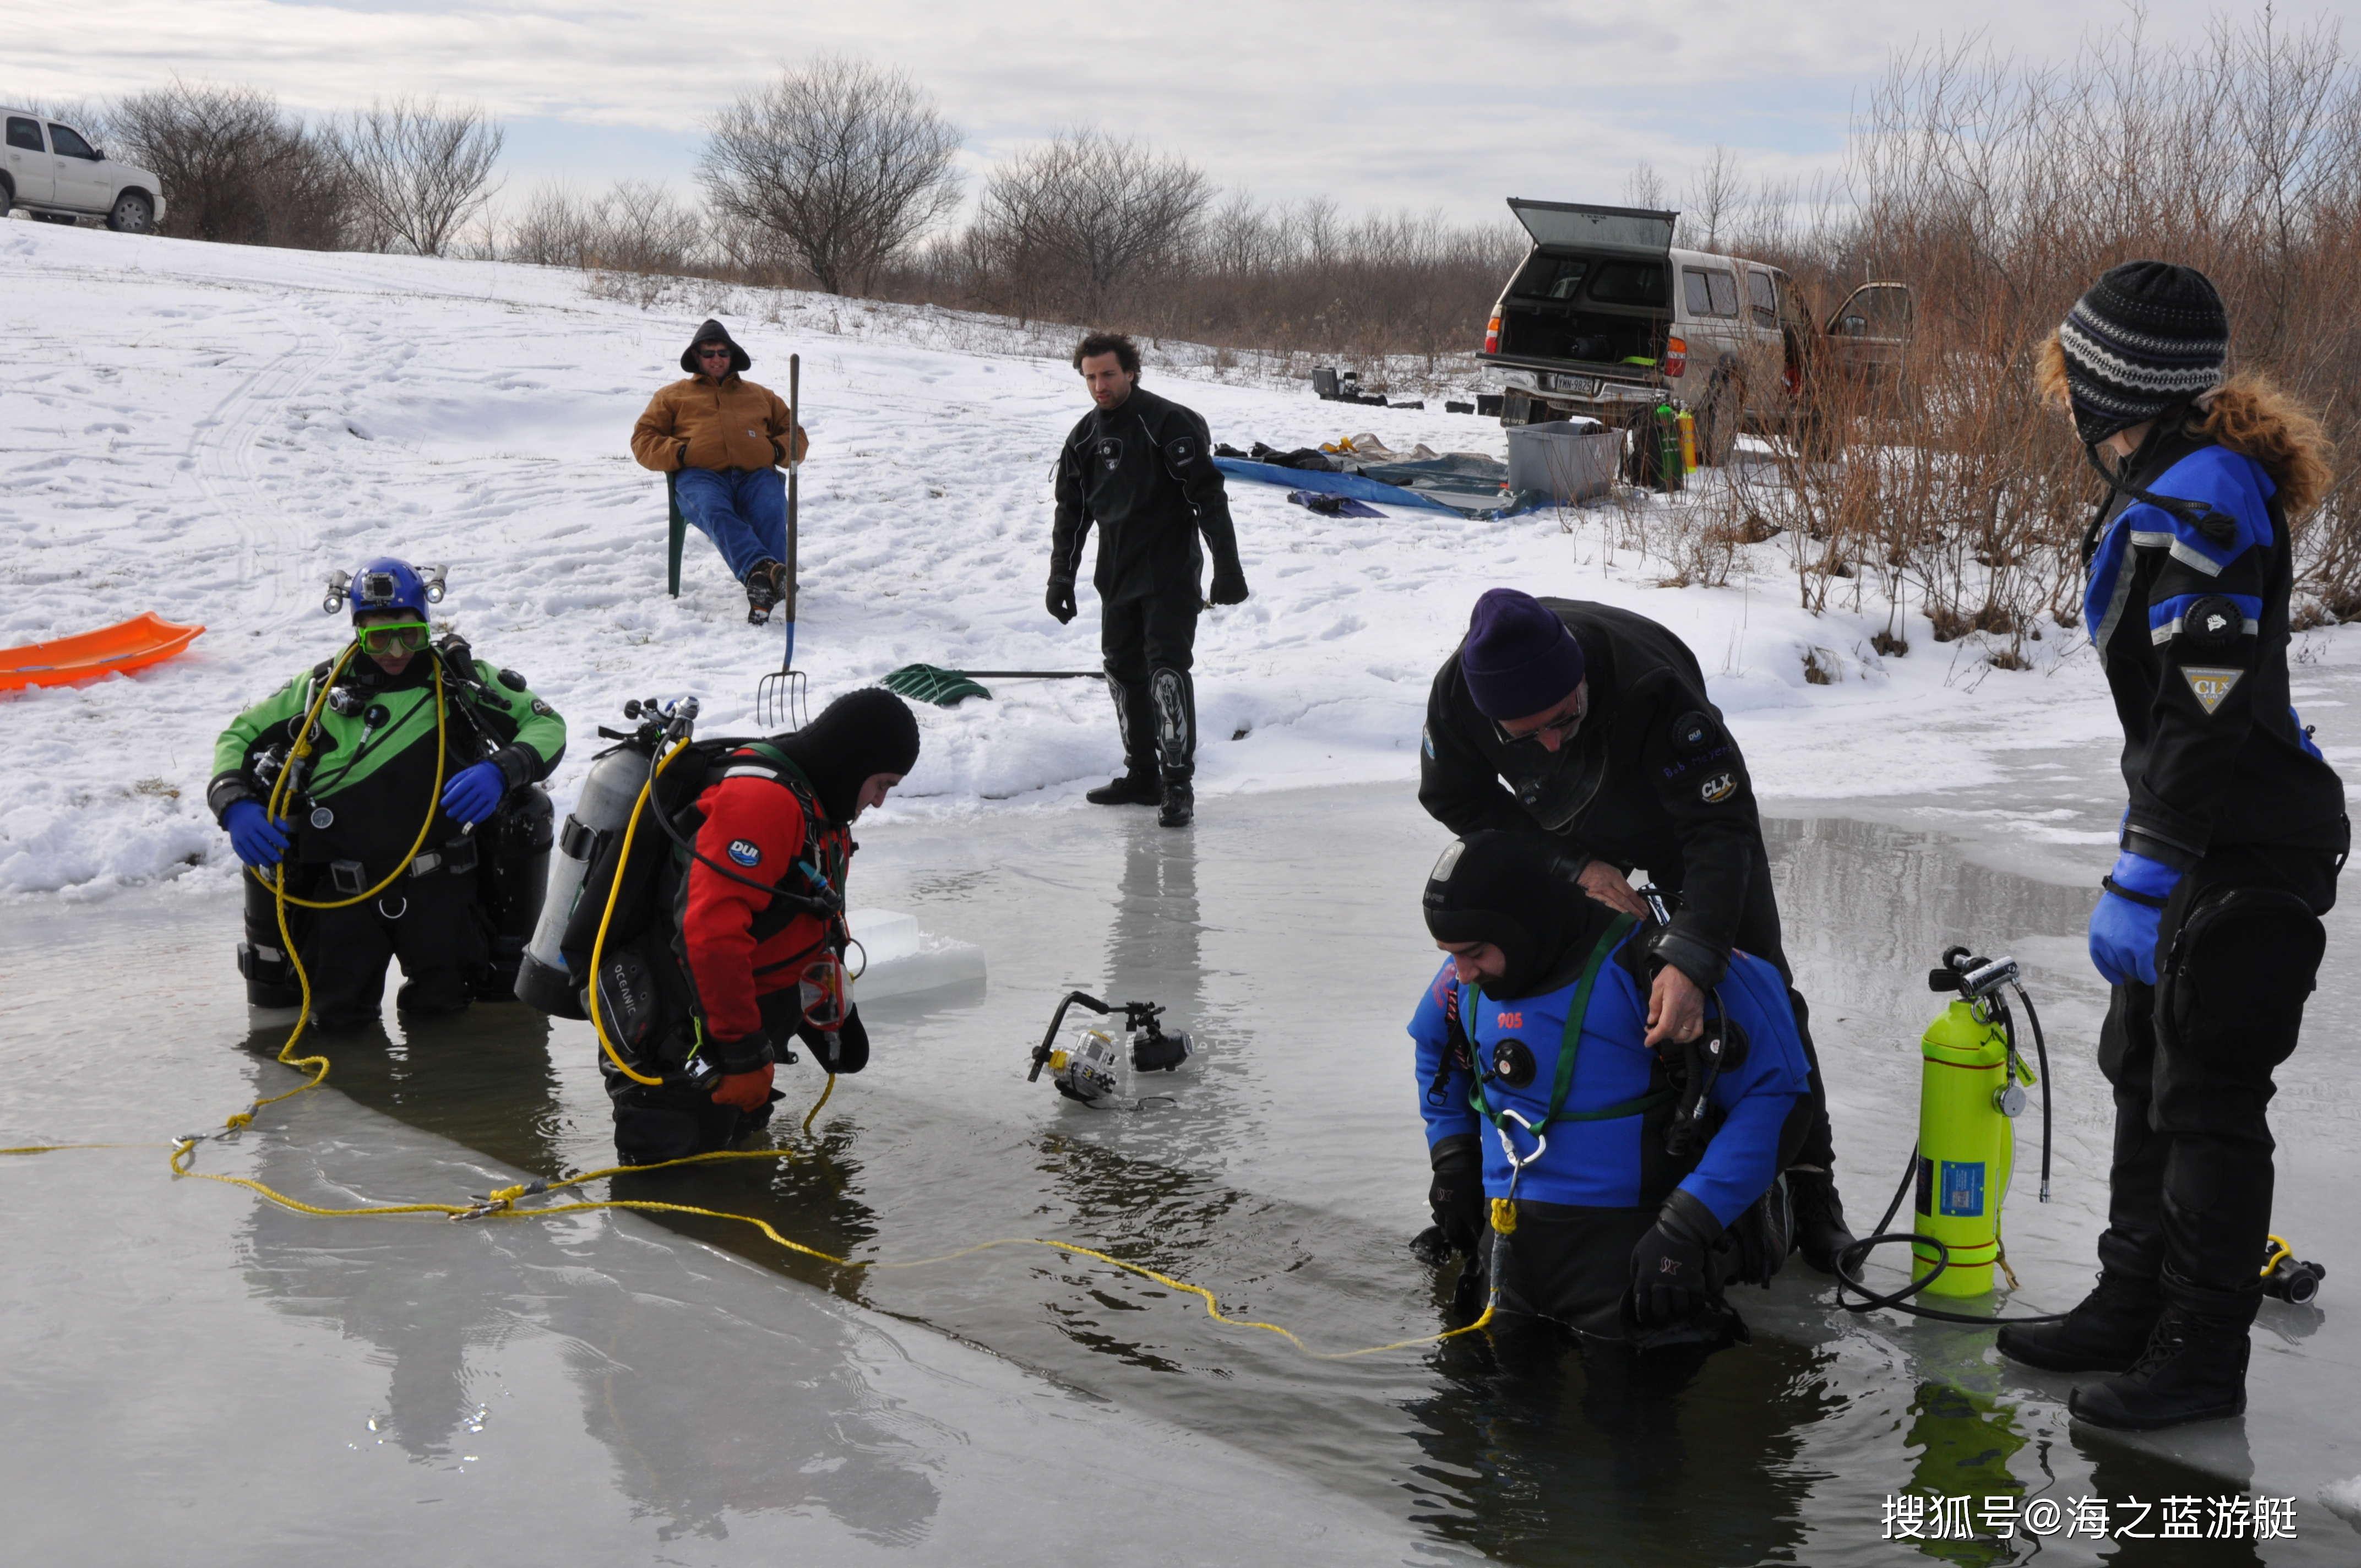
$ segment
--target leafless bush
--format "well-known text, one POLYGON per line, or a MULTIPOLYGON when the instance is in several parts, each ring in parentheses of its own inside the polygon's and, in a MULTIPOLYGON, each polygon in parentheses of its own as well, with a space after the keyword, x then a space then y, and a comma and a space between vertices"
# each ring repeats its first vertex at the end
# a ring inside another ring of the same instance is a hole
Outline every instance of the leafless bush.
POLYGON ((164 234, 214 241, 329 250, 346 244, 351 225, 351 189, 335 151, 280 109, 273 95, 254 87, 176 82, 170 86, 127 96, 112 106, 106 115, 116 156, 156 172, 167 196, 164 234))
POLYGON ((962 137, 908 76, 843 58, 828 58, 741 98, 719 114, 700 160, 699 175, 717 216, 734 225, 741 243, 755 239, 796 260, 828 292, 840 294, 870 289, 880 269, 893 262, 957 204, 960 181, 951 162, 962 137))
POLYGON ((491 177, 504 142, 504 130, 478 105, 445 110, 437 99, 401 97, 339 119, 329 133, 362 222, 362 241, 371 248, 401 249, 423 256, 444 256, 464 225, 482 210, 496 190, 491 177))
MULTIPOLYGON (((2063 68, 2035 67, 1960 47, 1898 57, 1853 129, 1850 212, 1783 192, 1761 202, 1730 247, 1781 263, 1827 306, 1867 277, 1908 282, 1917 303, 1916 329, 1898 384, 1864 388, 1816 357, 1808 415, 1776 436, 1772 464, 1730 471, 1730 504, 1785 525, 1804 604, 1816 609, 1877 590, 1900 636, 1902 607, 1914 594, 1941 639, 1985 633, 1999 663, 2017 660, 2046 613, 2070 627, 2079 619, 2081 536, 2098 490, 2064 420, 2034 399, 2032 351, 2099 272, 2136 257, 2175 260, 2202 269, 2222 291, 2233 323, 2233 365, 2263 369, 2324 415, 2332 435, 2348 453, 2361 448, 2361 329, 2349 304, 2361 284, 2361 86, 2332 26, 2290 30, 2269 12, 2219 21, 2202 45, 2159 49, 2130 27, 2063 68)), ((2361 616, 2361 509, 2348 482, 2293 527, 2304 593, 2337 617, 2361 616)))
POLYGON ((588 197, 561 183, 546 183, 536 190, 510 226, 500 253, 504 259, 597 270, 639 273, 679 273, 691 267, 703 247, 706 225, 698 213, 661 186, 650 181, 622 181, 597 197, 588 197))
POLYGON ((1087 321, 1098 322, 1116 290, 1144 274, 1168 270, 1182 258, 1192 230, 1214 192, 1203 171, 1187 160, 1095 129, 1079 129, 1015 155, 994 170, 985 184, 973 244, 990 281, 1021 314, 1033 315, 1045 307, 1070 309, 1087 321))

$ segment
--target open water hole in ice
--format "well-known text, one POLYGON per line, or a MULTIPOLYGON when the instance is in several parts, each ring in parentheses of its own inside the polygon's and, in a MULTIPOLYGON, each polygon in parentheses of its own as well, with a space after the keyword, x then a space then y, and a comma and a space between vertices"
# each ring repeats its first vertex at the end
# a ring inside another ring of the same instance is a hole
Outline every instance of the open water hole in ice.
MULTIPOLYGON (((294 1562, 356 1546, 380 1563, 505 1549, 511 1560, 735 1562, 787 1548, 828 1561, 1433 1561, 1472 1556, 1530 1563, 2003 1562, 2350 1563, 2357 1542, 2319 1496, 2361 1468, 2350 1419, 2357 1342, 2340 1287, 2359 1229, 2343 1198, 2361 1168, 2345 1047, 2356 1015, 2350 923, 2332 916, 2330 962, 2277 1103, 2281 1228, 2333 1268, 2323 1312, 2266 1304, 2246 1420, 2130 1441, 2069 1428, 2061 1379, 1999 1362, 1984 1332, 1839 1312, 1798 1260, 1769 1292, 1739 1294, 1755 1335, 1675 1391, 1636 1386, 1532 1333, 1322 1363, 1264 1333, 1212 1323, 1193 1299, 1069 1255, 1012 1246, 912 1269, 854 1273, 782 1251, 745 1225, 602 1213, 470 1223, 314 1219, 164 1173, 161 1147, 8 1161, 7 1398, 0 1465, 25 1540, 57 1560, 141 1562, 191 1534, 241 1542, 219 1561, 294 1562), (1894 1544, 1880 1538, 1887 1497, 2207 1498, 2247 1488, 2299 1499, 2295 1541, 1894 1544)), ((1205 1285, 1233 1315, 1285 1323, 1324 1350, 1434 1332, 1449 1282, 1409 1255, 1427 1180, 1403 1023, 1434 962, 1414 901, 1442 836, 1401 790, 1341 789, 1211 801, 1191 832, 1160 831, 1148 812, 1026 812, 864 828, 854 895, 988 950, 987 986, 865 1008, 877 1052, 870 1072, 840 1081, 802 1159, 639 1179, 627 1194, 757 1215, 825 1253, 909 1260, 1012 1235, 1068 1239, 1205 1285), (1023 1075, 1055 998, 1070 987, 1163 1003, 1202 1053, 1136 1111, 1083 1109, 1023 1075)), ((2077 863, 2036 881, 1912 828, 1818 817, 1769 826, 1789 941, 1833 1092, 1842 1181, 1857 1229, 1876 1219, 1914 1137, 1925 968, 1951 941, 2018 955, 2048 1025, 2056 1089, 2056 1201, 2035 1202, 2037 1117, 2024 1120, 2006 1223, 2024 1309, 2062 1309, 2086 1288, 2103 1210, 2110 1107, 2091 1056, 2103 995, 2080 952, 2089 880, 2077 863)), ((295 1081, 244 1028, 232 898, 216 887, 0 914, 7 1137, 162 1138, 295 1081)), ((332 1078, 198 1159, 324 1205, 434 1199, 612 1161, 588 1030, 502 1005, 441 1025, 324 1039, 332 1078)), ((783 1073, 782 1144, 819 1085, 808 1063, 783 1073)))

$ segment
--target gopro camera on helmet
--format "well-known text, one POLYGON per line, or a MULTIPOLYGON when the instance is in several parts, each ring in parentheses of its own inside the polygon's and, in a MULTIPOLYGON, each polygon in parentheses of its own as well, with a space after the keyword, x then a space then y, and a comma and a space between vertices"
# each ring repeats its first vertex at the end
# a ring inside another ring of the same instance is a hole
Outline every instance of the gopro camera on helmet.
POLYGON ((1053 1084, 1061 1095, 1089 1104, 1118 1091, 1125 1056, 1108 1029, 1087 1027, 1073 1043, 1060 1047, 1056 1041, 1070 1008, 1077 1003, 1105 1017, 1121 1014, 1129 1043, 1129 1067, 1134 1072, 1175 1071, 1193 1056, 1193 1041, 1186 1031, 1165 1031, 1160 1025, 1161 1005, 1140 1002, 1108 1003, 1079 991, 1068 993, 1060 1003, 1040 1043, 1032 1053, 1028 1081, 1037 1081, 1045 1066, 1051 1069, 1053 1084))
POLYGON ((333 571, 326 577, 323 610, 334 614, 349 605, 356 615, 368 611, 407 609, 423 617, 426 606, 442 602, 446 593, 447 566, 438 564, 414 565, 390 556, 368 561, 353 572, 333 571))

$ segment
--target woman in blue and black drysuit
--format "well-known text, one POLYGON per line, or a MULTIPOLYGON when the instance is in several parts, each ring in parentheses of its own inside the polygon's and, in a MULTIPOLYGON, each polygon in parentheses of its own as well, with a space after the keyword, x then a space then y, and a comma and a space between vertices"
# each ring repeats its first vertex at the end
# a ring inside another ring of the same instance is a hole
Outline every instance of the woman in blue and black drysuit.
POLYGON ((1773 1185, 1806 1129, 1807 1069, 1782 977, 1768 961, 1736 953, 1698 1036, 1659 1053, 1644 1046, 1652 927, 1620 916, 1554 878, 1525 842, 1508 833, 1478 832, 1444 852, 1423 895, 1428 928, 1451 959, 1434 977, 1410 1026, 1434 1182, 1429 1196, 1440 1238, 1480 1266, 1497 1201, 1514 1199, 1490 1250, 1500 1312, 1552 1318, 1590 1336, 1641 1344, 1725 1344, 1745 1332, 1721 1295, 1725 1283, 1766 1280, 1785 1253, 1784 1206, 1773 1185))
POLYGON ((2092 961, 2114 989, 2098 1053, 2116 1109, 2107 1229, 2099 1239, 2100 1284, 2061 1323, 2004 1329, 1998 1347, 2013 1359, 2049 1370, 2107 1374, 2070 1397, 2074 1419, 2110 1429, 2149 1430, 2243 1413, 2250 1328, 2258 1310, 2274 1191, 2274 1142, 2267 1118, 2275 1069, 2291 1055, 2325 949, 2323 925, 2349 843, 2345 787, 2292 706, 2288 655, 2296 555, 2290 531, 2329 490, 2332 455, 2313 415, 2255 373, 2228 374, 2229 318, 2213 285, 2192 268, 2138 260, 2112 269, 2083 295, 2041 352, 2043 391, 2068 413, 2104 489, 2084 535, 2085 620, 2119 718, 2127 802, 2115 861, 2088 927, 2092 961))

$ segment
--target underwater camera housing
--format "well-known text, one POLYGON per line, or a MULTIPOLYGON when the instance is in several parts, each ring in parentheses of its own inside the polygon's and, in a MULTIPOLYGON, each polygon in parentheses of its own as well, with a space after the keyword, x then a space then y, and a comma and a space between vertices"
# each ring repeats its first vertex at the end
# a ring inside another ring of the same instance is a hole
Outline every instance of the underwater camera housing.
POLYGON ((2327 1272, 2323 1265, 2297 1259, 2286 1239, 2275 1234, 2267 1237, 2266 1260, 2261 1274, 2263 1293, 2296 1306, 2310 1306, 2315 1301, 2327 1272))
POLYGON ((1056 1040, 1070 1009, 1076 1004, 1104 1016, 1122 1014, 1129 1042, 1130 1067, 1137 1072, 1176 1070, 1193 1055, 1193 1042, 1186 1031, 1165 1032, 1159 1021, 1164 1010, 1159 1004, 1141 1002, 1109 1003, 1077 990, 1062 998, 1039 1045, 1033 1049, 1027 1080, 1037 1082, 1045 1066, 1051 1069, 1053 1084, 1061 1095, 1089 1104, 1117 1091, 1123 1054, 1108 1031, 1092 1028, 1074 1046, 1060 1047, 1056 1040))

